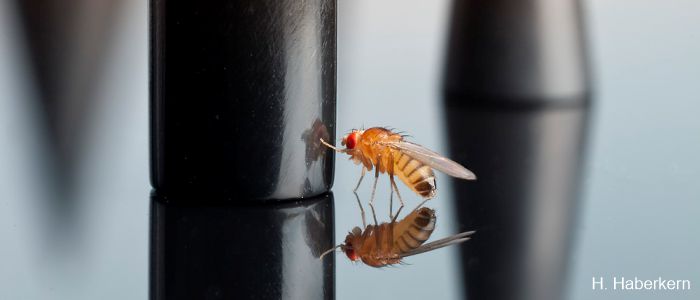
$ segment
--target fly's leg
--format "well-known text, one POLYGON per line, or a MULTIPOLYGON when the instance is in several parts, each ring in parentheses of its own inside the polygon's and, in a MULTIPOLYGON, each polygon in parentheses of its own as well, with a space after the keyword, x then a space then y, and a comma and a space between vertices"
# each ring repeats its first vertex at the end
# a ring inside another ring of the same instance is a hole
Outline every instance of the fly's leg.
MULTIPOLYGON (((390 188, 389 191, 389 220, 392 220, 389 223, 389 245, 394 245, 394 224, 397 219, 395 218, 399 216, 399 212, 401 212, 401 208, 396 212, 396 216, 394 217, 391 216, 394 210, 394 190, 390 188)), ((394 152, 389 152, 389 158, 388 165, 386 169, 387 174, 389 174, 389 178, 391 178, 391 182, 394 182, 394 152)), ((376 249, 381 249, 378 245, 376 249)))
POLYGON ((392 217, 393 209, 393 189, 391 189, 390 193, 390 197, 389 214, 389 219, 392 220, 393 220, 393 215, 392 217))
POLYGON ((423 200, 419 205, 418 203, 418 206, 412 211, 415 211, 419 209, 421 207, 429 200, 430 200, 430 198, 428 199, 423 200))
POLYGON ((353 191, 353 192, 356 197, 361 213, 363 228, 366 228, 366 225, 365 212, 361 204, 359 196, 357 192, 364 177, 366 172, 366 167, 362 166, 362 172, 357 184, 353 191))
POLYGON ((365 213, 361 204, 359 196, 355 191, 354 194, 358 203, 361 213, 362 218, 362 222, 363 226, 362 228, 366 228, 367 227, 365 217, 365 213))
POLYGON ((368 204, 370 205, 372 212, 375 225, 376 226, 378 226, 378 222, 377 222, 375 209, 372 203, 368 204))
MULTIPOLYGON (((395 163, 394 158, 393 151, 389 153, 389 160, 387 168, 387 172, 389 176, 392 183, 393 183, 394 169, 395 163)), ((397 212, 396 216, 392 216, 393 212, 393 195, 394 191, 393 187, 390 187, 390 196, 389 215, 389 219, 393 222, 398 215, 398 214, 403 206, 403 202, 401 201, 402 205, 397 212)), ((397 194, 399 197, 401 196, 397 194)), ((398 194, 398 189, 397 192, 398 194)))
POLYGON ((392 223, 395 222, 404 206, 400 206, 396 213, 391 220, 392 223))
POLYGON ((369 204, 372 210, 375 226, 378 226, 378 222, 377 222, 375 210, 373 202, 374 200, 376 189, 377 184, 379 176, 379 167, 378 165, 375 169, 375 179, 372 190, 370 199, 369 204))
POLYGON ((390 180, 392 188, 392 189, 396 191, 397 196, 400 202, 400 206, 397 212, 397 213, 392 220, 395 220, 396 216, 397 218, 401 210, 404 206, 404 203, 400 195, 400 193, 394 179, 393 173, 391 176, 390 174, 390 180))
POLYGON ((361 175, 356 186, 353 191, 355 194, 359 188, 362 181, 365 175, 366 171, 367 170, 365 166, 363 166, 362 169, 361 175))

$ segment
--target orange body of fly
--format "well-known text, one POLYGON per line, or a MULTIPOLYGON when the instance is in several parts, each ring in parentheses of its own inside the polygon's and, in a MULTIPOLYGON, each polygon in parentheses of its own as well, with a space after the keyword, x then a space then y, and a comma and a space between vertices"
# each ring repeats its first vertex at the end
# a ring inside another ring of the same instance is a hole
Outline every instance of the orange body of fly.
MULTIPOLYGON (((379 173, 387 173, 391 176, 396 176, 413 191, 424 198, 434 198, 436 191, 436 184, 435 175, 432 168, 398 148, 389 146, 405 141, 403 136, 384 128, 374 127, 361 132, 357 131, 353 136, 352 132, 347 139, 356 138, 354 151, 348 153, 354 161, 362 164, 368 170, 372 170, 375 166, 379 173)), ((346 138, 346 145, 349 145, 346 138)))
POLYGON ((364 231, 357 226, 347 235, 345 242, 323 253, 320 257, 321 260, 327 254, 339 248, 344 252, 351 261, 361 261, 370 266, 377 268, 401 263, 405 257, 427 252, 451 245, 458 244, 469 240, 474 231, 465 232, 425 244, 435 229, 436 218, 435 211, 429 208, 423 207, 413 211, 401 221, 366 226, 364 231))
POLYGON ((400 263, 404 255, 421 246, 430 236, 434 230, 436 221, 435 212, 431 209, 424 207, 414 211, 399 222, 383 223, 377 226, 373 225, 368 225, 363 232, 359 227, 355 227, 352 232, 347 235, 343 248, 341 247, 350 260, 354 261, 359 260, 368 265, 374 267, 381 267, 400 263))
MULTIPOLYGON (((417 194, 426 199, 432 199, 436 193, 436 182, 433 168, 454 177, 469 180, 477 179, 474 174, 459 164, 417 144, 404 140, 404 136, 382 127, 375 127, 364 130, 354 130, 343 138, 341 144, 347 147, 343 149, 338 149, 322 141, 327 146, 339 152, 348 154, 355 163, 363 165, 363 173, 375 169, 375 181, 379 173, 387 173, 391 180, 392 187, 397 193, 402 204, 404 203, 393 180, 395 175, 417 194)), ((370 204, 374 199, 370 197, 370 204)))

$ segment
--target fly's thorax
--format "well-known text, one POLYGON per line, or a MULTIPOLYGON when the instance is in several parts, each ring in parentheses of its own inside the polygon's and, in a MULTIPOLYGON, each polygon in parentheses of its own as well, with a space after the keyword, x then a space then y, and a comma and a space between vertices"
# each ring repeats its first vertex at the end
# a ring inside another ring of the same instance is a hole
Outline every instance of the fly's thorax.
POLYGON ((368 226, 369 231, 365 230, 365 236, 361 258, 365 264, 375 267, 382 267, 394 264, 399 263, 401 259, 399 253, 394 251, 393 242, 393 230, 395 224, 384 223, 377 226, 368 226))
POLYGON ((357 148, 366 159, 370 161, 372 165, 380 167, 380 172, 384 173, 391 164, 391 148, 385 145, 389 142, 394 142, 402 140, 402 136, 392 132, 387 129, 379 127, 374 127, 363 131, 359 144, 357 148))

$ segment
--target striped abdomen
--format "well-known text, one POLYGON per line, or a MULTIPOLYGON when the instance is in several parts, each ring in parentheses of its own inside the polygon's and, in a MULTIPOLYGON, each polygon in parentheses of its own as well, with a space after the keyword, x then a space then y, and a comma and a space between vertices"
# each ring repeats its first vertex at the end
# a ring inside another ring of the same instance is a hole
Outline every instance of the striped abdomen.
POLYGON ((395 151, 394 156, 394 174, 398 177, 410 188, 415 192, 424 198, 434 198, 436 191, 436 185, 434 172, 430 167, 416 159, 400 151, 395 151))
POLYGON ((410 213, 404 220, 403 220, 395 225, 393 238, 394 242, 392 253, 404 253, 419 247, 426 241, 428 240, 435 227, 436 216, 434 210, 424 207, 410 213))

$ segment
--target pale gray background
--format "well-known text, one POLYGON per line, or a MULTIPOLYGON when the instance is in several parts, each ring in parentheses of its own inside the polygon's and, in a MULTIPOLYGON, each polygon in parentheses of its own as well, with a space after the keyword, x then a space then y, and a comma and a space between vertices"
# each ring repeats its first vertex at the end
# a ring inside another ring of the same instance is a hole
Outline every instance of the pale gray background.
MULTIPOLYGON (((594 114, 588 148, 581 209, 576 233, 568 284, 570 299, 699 299, 700 279, 700 117, 700 2, 691 0, 584 0, 596 90, 594 114), (591 276, 616 276, 684 278, 694 281, 692 292, 591 292, 591 276)), ((87 128, 80 141, 75 204, 68 215, 56 213, 50 204, 53 194, 46 186, 45 142, 37 125, 37 107, 31 99, 36 96, 11 1, 0 1, 0 299, 143 299, 148 297, 148 249, 149 187, 148 178, 147 5, 144 1, 127 0, 119 7, 100 78, 87 128)), ((400 1, 338 0, 338 136, 355 127, 389 125, 409 132, 419 143, 444 153, 446 148, 439 93, 449 1, 400 1)), ((409 258, 409 266, 379 270, 351 263, 338 254, 336 279, 337 299, 450 299, 462 297, 455 247, 409 258)), ((361 170, 339 156, 335 183, 337 240, 342 240, 349 229, 360 224, 356 203, 350 192, 361 170)), ((438 226, 434 238, 455 234, 450 188, 446 180, 439 180, 440 196, 430 205, 438 211, 438 226)), ((381 178, 377 199, 388 198, 388 179, 381 178)), ((418 201, 404 189, 409 205, 418 201)), ((360 190, 365 197, 369 192, 369 183, 360 190)))

